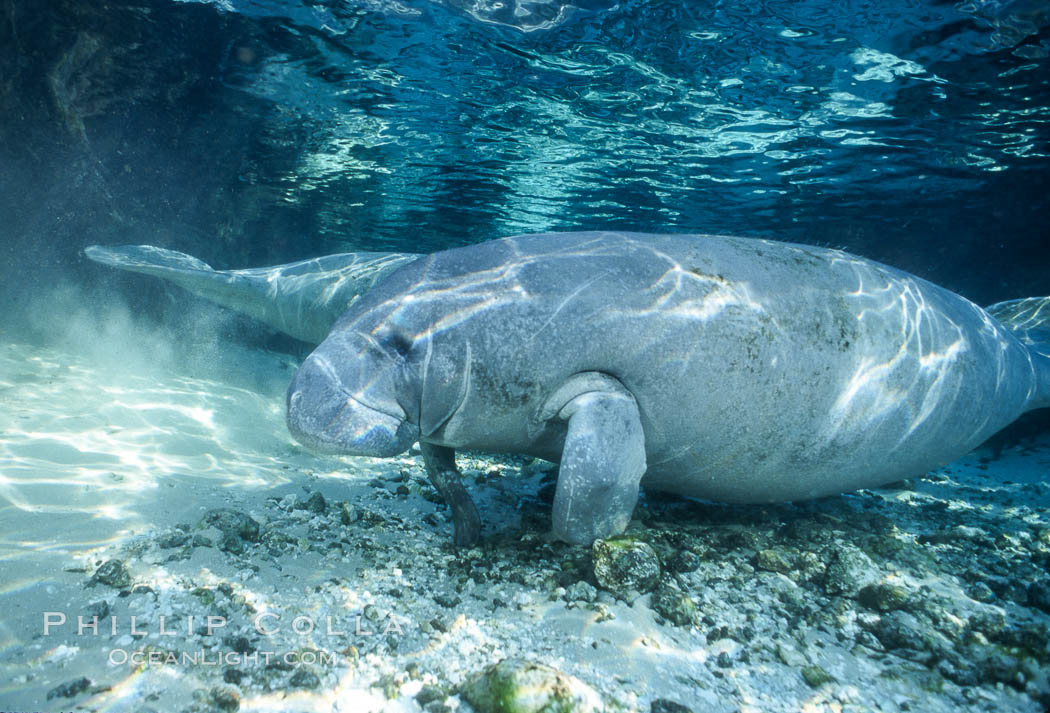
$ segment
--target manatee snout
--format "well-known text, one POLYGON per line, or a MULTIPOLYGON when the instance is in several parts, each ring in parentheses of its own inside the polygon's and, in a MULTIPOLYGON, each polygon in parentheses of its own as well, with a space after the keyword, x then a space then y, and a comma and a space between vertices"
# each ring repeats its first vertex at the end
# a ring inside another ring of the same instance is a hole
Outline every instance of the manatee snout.
POLYGON ((328 360, 315 354, 306 359, 292 380, 287 395, 287 425, 294 438, 312 450, 327 453, 379 457, 390 457, 406 451, 418 437, 418 429, 407 422, 401 409, 391 399, 381 399, 386 408, 382 410, 366 404, 369 394, 351 391, 328 360))

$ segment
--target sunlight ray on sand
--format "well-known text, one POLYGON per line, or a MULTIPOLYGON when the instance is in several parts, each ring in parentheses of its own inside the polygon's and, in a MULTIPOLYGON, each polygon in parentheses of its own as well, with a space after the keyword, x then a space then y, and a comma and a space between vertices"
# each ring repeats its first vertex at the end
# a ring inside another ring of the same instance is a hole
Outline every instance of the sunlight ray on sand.
POLYGON ((220 487, 267 488, 286 480, 282 467, 291 444, 283 423, 284 374, 276 358, 260 367, 265 370, 262 393, 231 380, 223 381, 165 369, 150 369, 134 363, 125 368, 61 348, 14 343, 0 352, 0 389, 7 406, 0 415, 0 516, 8 523, 0 535, 0 561, 16 558, 33 551, 75 552, 98 546, 150 519, 142 515, 142 505, 163 497, 164 490, 188 479, 220 487))

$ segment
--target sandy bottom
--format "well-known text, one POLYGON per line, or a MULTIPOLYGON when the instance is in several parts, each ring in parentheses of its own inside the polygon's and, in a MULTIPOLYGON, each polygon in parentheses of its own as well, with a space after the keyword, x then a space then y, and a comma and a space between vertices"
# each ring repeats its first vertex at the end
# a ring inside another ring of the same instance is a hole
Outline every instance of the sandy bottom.
POLYGON ((575 676, 602 694, 611 709, 647 711, 660 698, 698 711, 1038 711, 1047 673, 1039 642, 996 641, 1000 631, 1044 632, 1049 617, 1025 598, 1029 569, 1011 571, 1010 547, 1025 564, 1040 563, 1040 533, 1049 528, 1046 443, 1014 445, 989 464, 976 453, 911 486, 770 508, 725 507, 649 498, 631 529, 668 560, 688 549, 701 564, 666 570, 700 608, 695 623, 675 626, 652 610, 652 594, 581 592, 574 581, 593 581, 589 549, 549 543, 542 536, 549 509, 535 494, 551 469, 541 462, 467 455, 460 461, 487 525, 484 546, 458 553, 450 547, 450 522, 424 481, 420 459, 335 459, 312 456, 293 443, 283 424, 283 391, 296 365, 287 356, 211 342, 180 346, 175 335, 124 325, 95 324, 45 344, 7 335, 0 356, 0 710, 185 711, 190 710, 357 711, 471 710, 456 689, 468 676, 509 655, 540 661, 575 676), (828 554, 851 545, 866 550, 876 577, 912 595, 915 645, 895 652, 878 620, 887 613, 857 603, 858 593, 830 595, 820 578, 768 566, 768 552, 828 554), (255 519, 261 534, 223 547, 224 531, 205 516, 220 507, 255 519), (976 660, 973 681, 944 675, 945 649, 976 660), (818 525, 810 540, 783 540, 783 524, 803 520, 818 525), (110 559, 123 563, 130 581, 98 582, 99 567, 110 559), (872 543, 871 514, 884 517, 885 554, 872 543), (1005 672, 986 670, 992 650, 1010 658, 1005 672), (77 617, 100 616, 99 630, 77 630, 77 617), (819 667, 830 679, 806 682, 805 667, 819 667), (197 660, 161 661, 171 653, 198 655, 197 660), (225 624, 207 632, 208 617, 221 617, 225 624), (986 616, 1003 620, 981 629, 986 616))

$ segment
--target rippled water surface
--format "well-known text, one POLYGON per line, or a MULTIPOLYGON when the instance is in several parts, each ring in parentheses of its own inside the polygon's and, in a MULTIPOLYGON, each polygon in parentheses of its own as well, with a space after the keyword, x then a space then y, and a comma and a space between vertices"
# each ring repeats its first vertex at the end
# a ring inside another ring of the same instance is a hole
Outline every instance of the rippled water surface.
POLYGON ((1050 7, 1044 2, 795 1, 727 2, 456 0, 435 1, 169 0, 105 5, 59 0, 42 6, 16 1, 6 12, 14 53, 5 86, 9 125, 21 115, 29 140, 10 147, 9 176, 22 194, 11 209, 34 236, 57 235, 60 243, 152 242, 193 252, 222 265, 262 264, 347 249, 431 250, 519 232, 601 228, 736 233, 842 246, 951 283, 980 263, 1002 278, 969 277, 977 297, 990 300, 1036 290, 1046 264, 1050 94, 1050 7))

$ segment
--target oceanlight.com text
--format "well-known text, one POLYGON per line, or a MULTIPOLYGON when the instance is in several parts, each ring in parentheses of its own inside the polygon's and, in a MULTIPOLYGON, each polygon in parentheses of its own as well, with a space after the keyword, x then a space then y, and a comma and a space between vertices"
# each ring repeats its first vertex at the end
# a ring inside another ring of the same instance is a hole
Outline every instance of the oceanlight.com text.
POLYGON ((294 667, 304 664, 336 665, 338 661, 337 653, 321 651, 292 651, 281 654, 273 651, 259 651, 247 653, 206 651, 202 650, 194 652, 170 652, 154 650, 144 651, 140 650, 130 651, 118 648, 110 651, 108 658, 109 664, 118 665, 130 663, 136 666, 147 665, 151 667, 179 665, 184 666, 267 666, 274 662, 279 662, 294 667))

